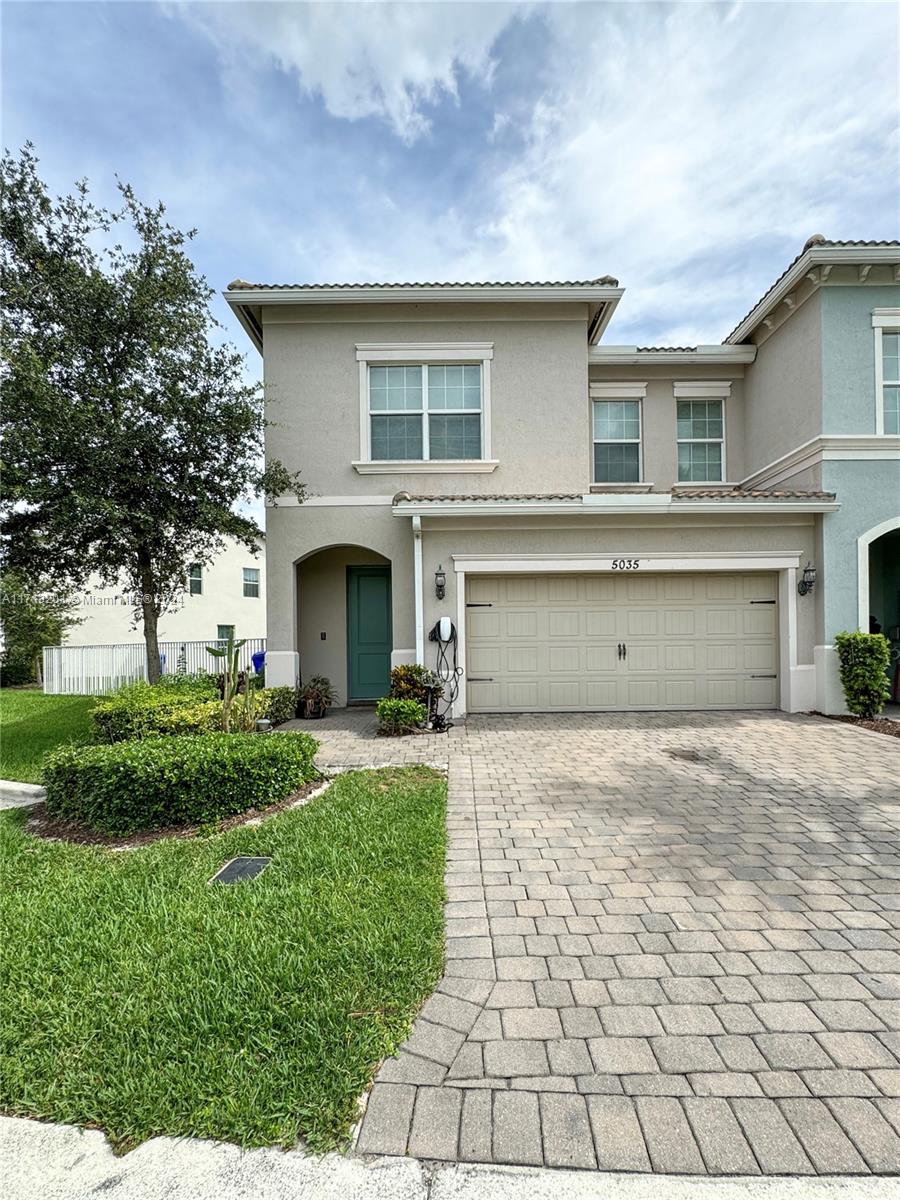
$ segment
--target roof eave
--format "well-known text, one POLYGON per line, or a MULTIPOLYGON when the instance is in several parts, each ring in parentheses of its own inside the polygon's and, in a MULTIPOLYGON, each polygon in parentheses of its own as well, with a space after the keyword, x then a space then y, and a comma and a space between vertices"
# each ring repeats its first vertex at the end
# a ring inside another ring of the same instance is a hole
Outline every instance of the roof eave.
POLYGON ((636 346, 593 346, 589 352, 589 365, 607 365, 611 366, 632 365, 708 365, 748 364, 755 360, 757 349, 755 345, 723 345, 701 346, 689 351, 665 350, 643 351, 636 346))
POLYGON ((825 265, 859 264, 890 265, 900 263, 900 246, 841 247, 812 246, 792 265, 785 274, 754 307, 735 329, 725 339, 723 345, 734 345, 742 342, 749 337, 766 316, 794 289, 813 267, 825 265))
POLYGON ((262 326, 248 304, 239 302, 236 298, 231 298, 227 292, 223 294, 230 307, 244 330, 260 354, 263 354, 263 341, 262 326))
POLYGON ((392 514, 398 517, 552 516, 561 515, 594 516, 654 514, 742 514, 751 513, 770 514, 790 512, 807 514, 832 513, 841 508, 838 500, 789 498, 765 500, 755 499, 729 499, 693 500, 667 494, 645 494, 647 495, 607 496, 590 495, 577 500, 463 502, 451 500, 423 501, 402 501, 392 505, 392 514))

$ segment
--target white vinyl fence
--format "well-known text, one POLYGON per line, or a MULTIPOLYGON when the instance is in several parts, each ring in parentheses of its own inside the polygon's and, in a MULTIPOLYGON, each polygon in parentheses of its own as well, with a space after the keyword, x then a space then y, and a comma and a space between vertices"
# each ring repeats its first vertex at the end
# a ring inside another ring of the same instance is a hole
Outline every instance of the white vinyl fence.
MULTIPOLYGON (((43 666, 44 692, 50 694, 106 695, 124 684, 147 678, 145 644, 141 643, 103 645, 43 647, 43 666)), ((205 672, 216 674, 221 670, 222 660, 207 653, 210 645, 224 646, 225 642, 207 641, 159 642, 162 675, 205 672)), ((248 639, 239 652, 240 669, 252 669, 252 654, 266 650, 266 639, 248 639)))

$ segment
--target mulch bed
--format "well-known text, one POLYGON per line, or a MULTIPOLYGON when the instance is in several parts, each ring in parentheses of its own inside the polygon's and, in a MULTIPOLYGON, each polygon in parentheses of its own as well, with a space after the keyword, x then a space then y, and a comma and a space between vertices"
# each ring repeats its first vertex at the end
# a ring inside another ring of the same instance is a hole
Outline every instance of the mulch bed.
POLYGON ((166 838, 192 838, 201 834, 207 835, 221 833, 248 823, 257 822, 301 802, 324 782, 324 777, 311 781, 278 803, 260 808, 252 808, 217 822, 204 825, 174 826, 145 831, 125 836, 104 834, 80 822, 54 817, 47 812, 45 803, 41 803, 31 809, 25 827, 27 833, 49 840, 85 845, 94 845, 119 850, 135 848, 166 838))
POLYGON ((829 719, 853 725, 879 733, 900 738, 900 721, 885 717, 867 718, 851 715, 834 715, 815 712, 814 715, 823 716, 829 719))

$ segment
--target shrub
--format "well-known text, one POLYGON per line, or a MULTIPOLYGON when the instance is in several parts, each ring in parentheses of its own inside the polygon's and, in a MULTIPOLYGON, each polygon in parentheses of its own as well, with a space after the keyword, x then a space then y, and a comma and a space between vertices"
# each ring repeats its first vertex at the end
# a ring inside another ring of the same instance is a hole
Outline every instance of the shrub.
POLYGON ((837 648, 840 664, 840 675, 847 706, 850 712, 863 717, 870 718, 878 716, 890 694, 888 675, 890 663, 890 644, 884 635, 845 631, 835 635, 834 640, 837 648))
POLYGON ((112 745, 63 746, 46 757, 43 770, 47 811, 57 817, 77 820, 105 833, 123 835, 162 827, 212 822, 252 808, 280 802, 317 773, 312 761, 319 743, 304 733, 228 734, 219 732, 200 736, 151 738, 112 745))
POLYGON ((216 678, 210 674, 202 673, 195 674, 179 674, 163 675, 154 687, 157 692, 182 697, 192 696, 200 700, 218 699, 220 695, 216 685, 216 678))
POLYGON ((150 732, 141 736, 170 735, 185 735, 205 733, 218 731, 221 727, 222 703, 217 700, 206 700, 193 704, 159 708, 150 711, 148 724, 152 727, 150 732))
POLYGON ((427 714, 425 705, 413 699, 400 699, 386 696, 377 702, 376 709, 379 733, 386 736, 397 736, 411 732, 424 724, 427 714))
POLYGON ((263 702, 258 716, 268 719, 274 726, 295 718, 297 705, 297 693, 295 688, 285 686, 263 689, 258 693, 263 702))
MULTIPOLYGON (((95 740, 106 742, 118 742, 171 732, 178 723, 177 713, 198 708, 207 703, 221 704, 198 690, 139 682, 121 687, 113 696, 95 705, 91 713, 95 740)), ((206 719, 208 714, 204 712, 199 718, 198 732, 207 728, 206 719)), ((190 721, 184 716, 184 725, 177 731, 190 732, 190 721)))
POLYGON ((402 664, 393 668, 390 675, 390 698, 399 699, 411 699, 428 706, 428 694, 426 687, 434 688, 432 694, 437 698, 443 693, 443 687, 438 676, 421 664, 402 664))

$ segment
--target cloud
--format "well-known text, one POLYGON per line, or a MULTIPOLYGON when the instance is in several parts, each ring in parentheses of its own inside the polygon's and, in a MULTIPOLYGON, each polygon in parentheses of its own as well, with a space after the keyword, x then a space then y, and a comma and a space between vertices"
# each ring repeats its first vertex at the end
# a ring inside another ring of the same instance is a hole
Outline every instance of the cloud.
POLYGON ((335 179, 332 205, 323 205, 314 223, 280 243, 305 267, 293 277, 347 279, 577 278, 612 273, 629 289, 608 339, 710 341, 723 336, 814 231, 835 237, 891 236, 890 219, 896 208, 896 108, 896 25, 890 6, 839 4, 557 4, 524 8, 475 4, 277 5, 264 3, 190 7, 233 71, 238 59, 289 73, 339 121, 377 116, 393 134, 354 162, 352 187, 335 179), (468 155, 449 186, 422 173, 434 165, 417 148, 424 139, 448 155, 468 155), (448 100, 483 119, 460 132, 444 102, 448 100))
POLYGON ((353 119, 372 117, 384 119, 405 143, 412 143, 431 127, 423 109, 443 96, 457 97, 459 72, 488 85, 492 70, 491 47, 502 29, 521 11, 508 4, 396 3, 284 3, 257 0, 227 4, 191 3, 178 7, 182 16, 204 31, 216 43, 236 81, 254 60, 257 65, 273 63, 294 77, 305 94, 320 97, 327 112, 335 117, 353 119))

